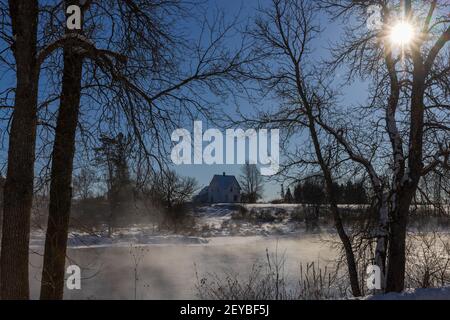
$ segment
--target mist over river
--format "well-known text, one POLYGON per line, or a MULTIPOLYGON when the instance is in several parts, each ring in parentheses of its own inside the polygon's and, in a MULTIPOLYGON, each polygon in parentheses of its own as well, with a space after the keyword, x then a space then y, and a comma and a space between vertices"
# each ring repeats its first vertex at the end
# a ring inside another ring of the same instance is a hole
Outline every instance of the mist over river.
MULTIPOLYGON (((207 273, 221 273, 232 270, 243 276, 247 275, 255 261, 265 261, 267 248, 271 254, 285 255, 285 275, 294 277, 298 275, 300 263, 317 262, 324 266, 335 258, 336 252, 329 241, 331 237, 324 234, 301 234, 293 236, 273 237, 254 236, 244 237, 219 237, 209 238, 207 243, 193 244, 152 244, 138 246, 134 245, 68 248, 68 264, 80 265, 82 278, 80 290, 65 290, 64 299, 136 299, 197 299, 195 287, 197 282, 196 271, 200 278, 207 273)), ((42 248, 33 249, 30 258, 30 282, 32 299, 38 299, 42 264, 42 248)))

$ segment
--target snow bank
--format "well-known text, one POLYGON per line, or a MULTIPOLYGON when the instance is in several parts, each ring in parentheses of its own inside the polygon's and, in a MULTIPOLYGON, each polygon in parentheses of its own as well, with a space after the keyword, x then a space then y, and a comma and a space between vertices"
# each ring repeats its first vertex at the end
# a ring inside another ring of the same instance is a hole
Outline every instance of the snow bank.
POLYGON ((440 288, 428 288, 408 289, 401 293, 391 293, 369 296, 364 299, 369 300, 450 300, 450 287, 444 287, 440 288))
POLYGON ((68 247, 81 249, 82 248, 105 247, 127 247, 131 245, 135 246, 156 245, 194 244, 204 244, 209 242, 206 239, 197 237, 178 235, 150 235, 140 234, 137 236, 125 236, 120 237, 114 236, 112 238, 85 234, 82 235, 78 234, 70 236, 68 243, 68 247))
MULTIPOLYGON (((105 234, 84 233, 74 232, 70 233, 68 240, 67 247, 75 249, 109 247, 127 247, 131 246, 160 245, 193 244, 204 244, 208 243, 208 240, 201 237, 188 236, 182 235, 155 235, 148 232, 145 228, 140 230, 137 228, 131 228, 127 229, 122 229, 109 237, 105 234)), ((42 232, 35 232, 32 233, 30 241, 30 248, 42 248, 45 243, 45 234, 42 232)))
POLYGON ((285 235, 294 236, 306 232, 317 232, 320 230, 306 230, 306 226, 304 221, 298 217, 297 213, 302 211, 305 206, 300 204, 272 204, 268 203, 246 204, 219 203, 208 206, 202 206, 195 209, 194 215, 197 219, 198 231, 200 235, 205 237, 242 236, 248 236, 259 235, 266 236, 277 235, 275 236, 285 235))

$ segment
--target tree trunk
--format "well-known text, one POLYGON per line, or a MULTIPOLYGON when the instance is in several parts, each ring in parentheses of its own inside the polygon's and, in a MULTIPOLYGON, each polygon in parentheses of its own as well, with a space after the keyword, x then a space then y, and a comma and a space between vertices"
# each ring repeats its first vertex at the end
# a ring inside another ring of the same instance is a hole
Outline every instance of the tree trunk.
POLYGON ((393 291, 400 292, 404 290, 404 286, 406 255, 405 248, 407 224, 410 206, 417 189, 419 181, 422 175, 423 165, 423 143, 424 121, 424 104, 425 84, 426 74, 420 51, 414 51, 412 54, 414 66, 413 77, 413 82, 411 96, 411 108, 410 125, 408 163, 408 172, 404 178, 397 182, 398 187, 396 191, 396 200, 395 207, 392 213, 392 217, 389 247, 387 281, 386 291, 389 292, 393 291))
POLYGON ((324 172, 326 186, 327 192, 327 197, 330 203, 331 207, 331 211, 333 216, 335 227, 337 231, 344 248, 349 276, 352 292, 355 297, 361 296, 361 291, 359 285, 358 275, 356 262, 351 241, 346 232, 339 212, 335 196, 332 190, 331 176, 327 173, 324 172))
POLYGON ((398 208, 397 212, 393 212, 391 216, 389 241, 388 262, 386 280, 386 292, 400 292, 404 290, 406 255, 406 230, 410 205, 412 197, 410 194, 400 198, 398 202, 398 208))
POLYGON ((41 299, 62 299, 64 288, 65 262, 72 194, 72 180, 73 162, 75 151, 75 137, 78 120, 81 88, 83 58, 77 51, 77 47, 67 46, 64 49, 64 65, 62 91, 52 156, 52 161, 50 195, 49 213, 45 245, 44 261, 41 286, 41 299))
POLYGON ((346 232, 338 209, 336 197, 333 185, 332 176, 328 165, 322 155, 322 151, 320 145, 311 108, 307 106, 307 115, 309 123, 309 129, 317 158, 324 176, 327 198, 331 207, 331 212, 333 216, 335 227, 343 246, 345 254, 352 293, 355 297, 361 296, 361 291, 359 286, 359 282, 356 262, 351 241, 346 232))
POLYGON ((1 299, 29 299, 29 292, 28 271, 30 222, 33 193, 35 146, 37 119, 37 104, 39 72, 36 59, 37 47, 38 2, 33 0, 9 0, 9 7, 14 38, 13 51, 16 63, 16 84, 15 102, 9 141, 7 177, 4 188, 3 221, 0 270, 1 299))
POLYGON ((374 261, 376 265, 380 268, 381 274, 381 292, 385 292, 386 288, 386 265, 387 251, 389 240, 389 213, 388 194, 381 188, 379 191, 377 209, 378 214, 377 233, 376 238, 377 238, 375 250, 375 257, 374 261))
POLYGON ((336 196, 333 186, 333 180, 330 168, 328 164, 323 157, 318 134, 315 126, 316 120, 313 112, 313 108, 304 91, 301 76, 300 68, 296 60, 291 57, 292 61, 295 66, 295 72, 297 91, 304 105, 308 122, 308 128, 313 143, 316 156, 324 177, 327 199, 329 202, 334 221, 335 227, 343 246, 345 254, 352 293, 356 297, 361 296, 356 261, 351 240, 346 232, 338 209, 336 196))

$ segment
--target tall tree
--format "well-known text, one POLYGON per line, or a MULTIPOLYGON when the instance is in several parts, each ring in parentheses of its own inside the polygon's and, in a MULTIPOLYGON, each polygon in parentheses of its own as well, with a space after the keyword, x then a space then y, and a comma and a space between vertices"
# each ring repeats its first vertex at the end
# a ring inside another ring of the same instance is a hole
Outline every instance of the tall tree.
POLYGON ((335 18, 340 17, 346 25, 346 38, 334 49, 334 69, 344 63, 349 65, 348 80, 358 75, 373 81, 370 108, 366 108, 360 124, 341 122, 332 126, 321 118, 320 125, 338 141, 351 159, 366 170, 377 198, 379 221, 376 260, 385 275, 386 291, 400 291, 404 289, 406 231, 411 204, 421 178, 437 167, 448 164, 449 147, 448 106, 448 80, 450 70, 448 66, 449 52, 443 50, 450 39, 450 29, 448 17, 448 2, 434 0, 426 4, 420 1, 414 7, 410 1, 387 1, 322 0, 321 4, 330 11, 335 18), (367 29, 367 8, 375 4, 380 11, 379 28, 367 29), (406 28, 410 34, 408 43, 396 36, 397 28, 406 28), (366 127, 374 127, 374 132, 365 135, 352 129, 356 127, 359 131, 364 122, 366 127), (379 140, 382 145, 387 145, 389 149, 373 147, 373 140, 379 140), (384 172, 389 172, 391 178, 383 178, 384 172), (382 167, 383 175, 376 171, 376 167, 382 167), (379 128, 380 119, 385 128, 379 128))
MULTIPOLYGON (((62 299, 64 288, 65 262, 72 192, 72 182, 73 160, 75 152, 75 137, 78 119, 81 95, 83 60, 83 55, 79 47, 67 42, 63 47, 63 56, 64 62, 61 94, 52 157, 49 212, 47 225, 40 297, 44 299, 62 299)), ((64 2, 65 7, 72 5, 80 6, 80 0, 68 0, 64 2)), ((66 29, 66 35, 71 36, 82 33, 82 30, 72 30, 66 29)))
POLYGON ((25 299, 29 297, 28 269, 28 251, 30 228, 31 204, 32 206, 36 136, 36 131, 38 120, 38 99, 40 70, 44 62, 57 48, 72 40, 64 37, 59 38, 54 34, 38 27, 40 19, 45 13, 52 12, 57 5, 43 4, 41 9, 38 1, 14 1, 9 2, 9 13, 11 20, 11 30, 7 29, 1 37, 4 41, 5 37, 15 59, 15 71, 16 81, 14 109, 12 117, 9 139, 7 181, 4 192, 4 213, 1 256, 0 265, 1 269, 0 280, 2 297, 6 299, 12 298, 25 299), (11 31, 11 35, 6 34, 11 31))
POLYGON ((16 84, 14 110, 9 138, 8 165, 4 191, 3 220, 1 250, 0 275, 1 299, 29 299, 28 267, 30 220, 33 192, 35 146, 37 119, 37 110, 39 67, 37 55, 38 9, 38 0, 9 0, 9 11, 11 19, 13 39, 12 49, 16 64, 16 84))
POLYGON ((155 170, 152 166, 155 161, 160 168, 166 160, 164 134, 184 120, 182 114, 192 120, 198 113, 209 118, 212 114, 207 101, 200 94, 206 89, 223 96, 231 83, 239 84, 240 78, 245 72, 243 65, 250 58, 245 42, 234 51, 226 49, 224 44, 233 24, 224 23, 223 16, 218 16, 215 24, 203 23, 200 38, 192 48, 192 43, 175 34, 171 26, 172 20, 187 17, 180 14, 180 1, 168 1, 130 0, 102 2, 98 1, 66 1, 66 5, 81 4, 83 13, 92 12, 83 26, 85 31, 78 33, 68 32, 49 46, 54 49, 63 47, 64 51, 64 67, 63 88, 58 115, 56 136, 53 150, 52 177, 53 195, 50 206, 49 226, 46 237, 46 249, 41 298, 62 299, 64 272, 63 268, 70 210, 71 189, 70 185, 75 143, 76 124, 79 113, 81 89, 79 85, 83 59, 88 62, 89 79, 84 79, 91 85, 89 94, 106 111, 102 114, 111 132, 114 126, 125 126, 133 136, 141 161, 147 165, 147 171, 155 170), (191 63, 184 64, 187 50, 193 51, 191 63), (202 37, 209 32, 210 36, 207 41, 202 37), (121 25, 117 28, 109 28, 111 25, 121 25))
POLYGON ((110 213, 108 221, 108 235, 112 236, 113 229, 115 228, 118 216, 124 209, 124 203, 132 197, 131 183, 128 160, 131 152, 131 139, 120 133, 115 137, 101 136, 101 146, 95 149, 97 155, 97 163, 106 168, 107 192, 110 209, 110 213))
POLYGON ((335 193, 332 160, 332 150, 321 140, 320 129, 315 121, 321 110, 333 102, 332 95, 317 70, 313 68, 308 56, 312 48, 312 42, 319 32, 319 27, 315 24, 314 19, 317 12, 313 1, 303 0, 272 0, 268 8, 261 9, 261 14, 256 21, 256 26, 252 33, 258 45, 258 49, 266 53, 267 62, 256 77, 260 81, 263 90, 273 94, 276 98, 281 100, 281 107, 273 114, 262 113, 260 122, 273 124, 285 127, 287 132, 297 132, 305 128, 312 144, 311 158, 306 160, 298 159, 292 161, 292 166, 304 163, 314 164, 318 166, 322 173, 326 195, 334 221, 335 226, 344 249, 352 291, 355 296, 361 295, 356 262, 351 239, 344 226, 337 204, 337 197, 335 193))

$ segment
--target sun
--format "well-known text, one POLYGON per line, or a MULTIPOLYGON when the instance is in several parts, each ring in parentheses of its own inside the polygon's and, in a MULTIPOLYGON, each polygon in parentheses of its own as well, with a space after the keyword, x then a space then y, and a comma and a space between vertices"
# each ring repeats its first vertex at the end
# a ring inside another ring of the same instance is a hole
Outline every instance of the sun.
POLYGON ((415 34, 414 28, 413 27, 409 22, 405 21, 399 21, 395 26, 394 25, 390 31, 390 35, 389 35, 391 43, 395 45, 399 45, 404 46, 409 44, 413 41, 415 34))

